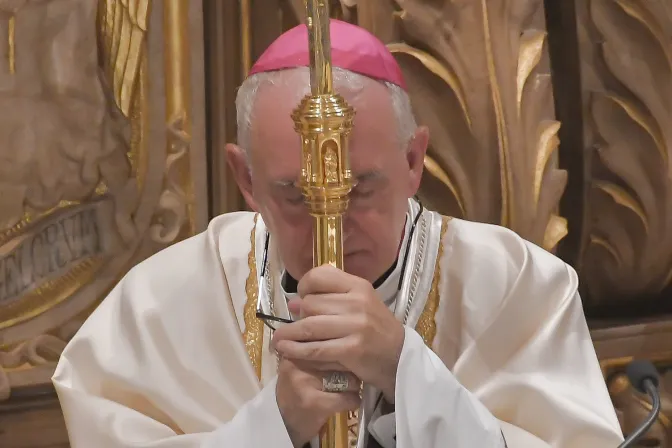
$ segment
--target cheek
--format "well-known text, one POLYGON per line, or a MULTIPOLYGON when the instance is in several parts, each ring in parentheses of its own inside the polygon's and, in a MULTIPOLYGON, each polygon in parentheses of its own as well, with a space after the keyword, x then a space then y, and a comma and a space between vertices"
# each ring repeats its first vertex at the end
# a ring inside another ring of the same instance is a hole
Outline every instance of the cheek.
POLYGON ((348 230, 353 231, 353 236, 360 234, 360 238, 366 238, 371 246, 375 246, 375 250, 384 253, 397 250, 397 246, 402 235, 408 209, 408 199, 402 197, 398 200, 393 200, 389 195, 387 200, 379 200, 373 207, 353 209, 352 216, 352 228, 348 230))
POLYGON ((389 245, 397 237, 391 238, 396 232, 397 225, 393 224, 399 220, 393 208, 380 206, 382 207, 355 208, 349 213, 344 223, 345 231, 354 244, 366 246, 366 249, 376 251, 385 250, 382 246, 389 245))
POLYGON ((305 240, 307 233, 309 242, 312 242, 312 219, 303 206, 299 206, 286 204, 280 199, 272 199, 263 205, 265 212, 264 219, 271 231, 284 241, 292 241, 292 242, 305 240))

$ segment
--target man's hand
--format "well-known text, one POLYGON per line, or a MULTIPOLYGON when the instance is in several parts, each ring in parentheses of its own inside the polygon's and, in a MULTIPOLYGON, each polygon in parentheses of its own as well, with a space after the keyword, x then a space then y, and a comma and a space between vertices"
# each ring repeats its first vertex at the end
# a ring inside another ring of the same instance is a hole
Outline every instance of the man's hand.
POLYGON ((378 296, 370 283, 365 280, 346 273, 329 265, 313 269, 303 276, 298 286, 298 294, 303 299, 290 302, 290 312, 299 312, 301 319, 294 323, 281 327, 274 334, 273 342, 276 349, 283 357, 294 361, 308 363, 311 367, 324 371, 340 371, 351 372, 363 381, 381 390, 388 402, 394 403, 395 384, 398 364, 404 341, 404 328, 378 296))
POLYGON ((337 413, 359 409, 360 404, 359 389, 360 380, 348 373, 349 391, 338 393, 322 392, 322 380, 324 372, 304 370, 298 364, 286 359, 282 359, 279 364, 278 377, 276 388, 276 397, 280 413, 291 440, 295 447, 302 447, 314 437, 319 434, 320 430, 330 417, 337 413))

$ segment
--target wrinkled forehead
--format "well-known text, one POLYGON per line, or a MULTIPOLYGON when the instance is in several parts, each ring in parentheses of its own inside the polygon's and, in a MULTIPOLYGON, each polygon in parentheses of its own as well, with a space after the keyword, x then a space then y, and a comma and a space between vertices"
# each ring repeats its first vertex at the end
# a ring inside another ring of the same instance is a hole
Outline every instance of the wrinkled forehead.
MULTIPOLYGON (((268 112, 279 112, 278 106, 284 106, 283 111, 290 113, 310 91, 310 77, 309 70, 304 67, 261 74, 261 77, 252 106, 252 115, 263 115, 268 112)), ((336 93, 342 95, 351 105, 355 106, 359 115, 366 115, 367 111, 372 110, 379 113, 388 109, 392 113, 392 103, 389 90, 384 83, 346 70, 335 68, 333 85, 336 93)))
MULTIPOLYGON (((298 169, 300 162, 301 143, 290 115, 304 96, 310 92, 308 70, 296 69, 275 77, 259 85, 252 107, 250 130, 250 140, 253 164, 265 166, 270 170, 286 171, 291 168, 298 169)), ((343 96, 356 111, 353 131, 350 141, 351 163, 356 164, 358 158, 375 155, 371 148, 395 143, 396 129, 397 125, 391 95, 386 85, 375 80, 358 75, 341 72, 341 76, 336 76, 334 82, 334 90, 343 96), (367 154, 359 154, 366 149, 367 154)))

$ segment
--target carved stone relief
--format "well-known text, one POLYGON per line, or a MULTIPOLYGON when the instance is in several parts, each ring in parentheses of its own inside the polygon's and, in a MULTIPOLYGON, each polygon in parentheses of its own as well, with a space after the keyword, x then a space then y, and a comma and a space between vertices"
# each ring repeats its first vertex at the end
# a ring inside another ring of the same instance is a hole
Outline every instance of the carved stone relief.
POLYGON ((195 203, 190 158, 203 155, 192 144, 189 54, 173 52, 164 57, 179 59, 167 69, 160 46, 186 35, 175 30, 183 26, 188 8, 186 1, 168 0, 158 6, 147 0, 132 2, 117 0, 29 0, 21 2, 0 0, 0 107, 5 112, 0 120, 0 339, 0 399, 7 398, 12 387, 46 383, 66 342, 104 295, 133 264, 185 236, 194 233, 203 220, 195 203), (165 19, 164 30, 152 31, 151 22, 165 19), (183 85, 173 79, 186 74, 183 85), (149 42, 160 47, 148 51, 149 42), (180 10, 185 17, 177 21, 180 10))
POLYGON ((578 20, 584 96, 584 119, 586 150, 592 158, 590 203, 584 212, 590 213, 590 233, 586 242, 583 271, 590 298, 595 303, 640 300, 657 295, 669 285, 672 278, 672 180, 669 160, 672 149, 672 131, 669 126, 672 118, 672 38, 668 32, 672 27, 672 0, 621 0, 603 1, 593 0, 586 2, 576 2, 578 20))
MULTIPOLYGON (((555 120, 542 0, 520 0, 515 2, 464 0, 440 3, 423 0, 408 0, 365 2, 348 1, 332 2, 334 16, 353 21, 375 33, 397 57, 404 71, 418 122, 430 127, 431 145, 425 164, 427 173, 419 196, 428 205, 444 213, 472 220, 501 224, 511 228, 524 237, 551 251, 566 234, 566 221, 556 213, 566 182, 566 173, 557 169, 556 153, 560 123, 555 120)), ((302 1, 290 0, 291 5, 300 19, 303 15, 302 1)))

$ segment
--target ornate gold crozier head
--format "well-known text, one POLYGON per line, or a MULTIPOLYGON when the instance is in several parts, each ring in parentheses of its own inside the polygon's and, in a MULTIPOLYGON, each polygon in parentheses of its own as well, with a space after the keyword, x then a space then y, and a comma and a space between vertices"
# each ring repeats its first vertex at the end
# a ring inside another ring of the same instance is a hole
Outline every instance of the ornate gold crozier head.
MULTIPOLYGON (((316 267, 327 263, 343 270, 342 217, 348 206, 350 190, 354 187, 348 156, 348 139, 353 128, 354 110, 341 96, 333 92, 329 9, 328 0, 306 0, 306 24, 308 31, 310 62, 310 77, 311 93, 303 99, 292 115, 296 130, 300 136, 302 144, 302 166, 300 184, 309 212, 314 218, 313 245, 313 263, 316 267)), ((319 439, 321 448, 348 448, 348 413, 342 413, 330 418, 319 439)))
POLYGON ((324 0, 306 0, 306 23, 308 31, 310 62, 310 75, 311 93, 303 99, 292 115, 296 130, 300 136, 302 144, 302 164, 300 184, 309 212, 315 219, 313 238, 314 242, 314 266, 328 263, 343 270, 342 217, 348 206, 350 192, 354 185, 348 157, 348 140, 353 127, 354 109, 346 102, 344 98, 333 91, 328 3, 324 0))

